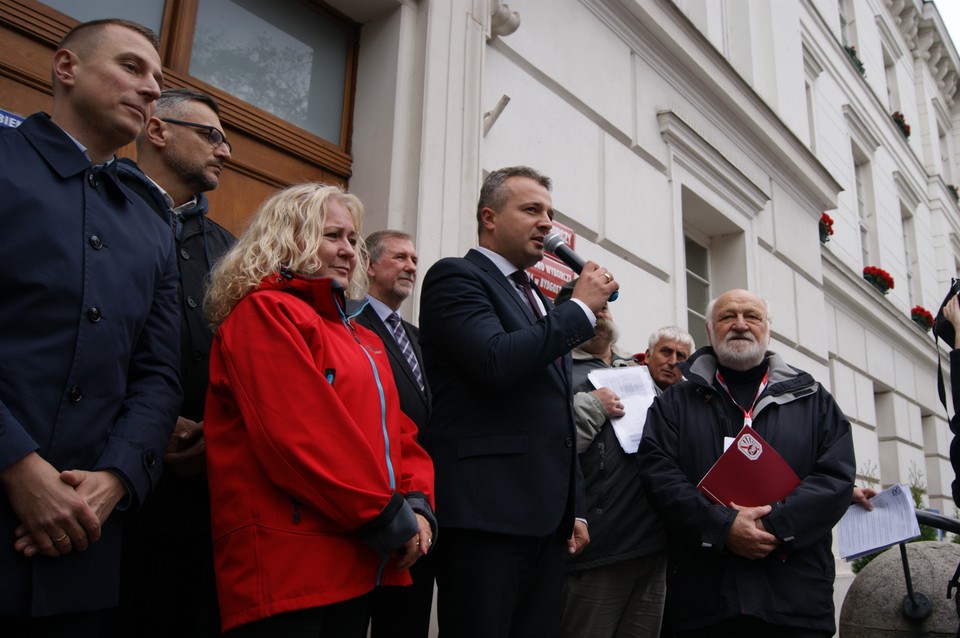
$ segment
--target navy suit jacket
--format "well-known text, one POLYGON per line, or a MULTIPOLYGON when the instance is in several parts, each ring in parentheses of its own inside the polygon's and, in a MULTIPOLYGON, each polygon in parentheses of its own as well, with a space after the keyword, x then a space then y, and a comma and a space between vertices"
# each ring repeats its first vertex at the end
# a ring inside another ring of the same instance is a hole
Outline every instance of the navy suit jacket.
POLYGON ((527 536, 546 536, 559 529, 568 536, 582 500, 582 484, 576 456, 572 393, 570 349, 594 336, 593 327, 578 304, 570 303, 556 308, 538 291, 548 313, 539 321, 512 284, 484 254, 471 249, 464 258, 445 258, 431 267, 424 280, 420 321, 421 345, 433 395, 433 408, 427 430, 420 436, 435 463, 437 515, 441 526, 527 536))
POLYGON ((396 341, 390 329, 379 317, 375 309, 369 304, 365 304, 362 311, 355 317, 356 322, 375 332, 383 342, 387 351, 400 399, 401 409, 417 426, 420 431, 426 427, 430 412, 430 389, 426 377, 422 353, 419 344, 419 332, 415 325, 401 319, 401 323, 412 346, 425 381, 425 390, 421 390, 405 356, 396 341))

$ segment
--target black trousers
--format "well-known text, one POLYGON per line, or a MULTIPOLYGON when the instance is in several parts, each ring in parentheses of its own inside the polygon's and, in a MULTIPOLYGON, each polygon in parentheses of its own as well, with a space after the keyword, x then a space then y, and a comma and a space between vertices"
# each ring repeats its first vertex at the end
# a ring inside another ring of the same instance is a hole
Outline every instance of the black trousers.
POLYGON ((436 549, 438 596, 438 615, 441 638, 555 638, 559 636, 564 572, 566 557, 566 540, 558 532, 545 537, 527 537, 451 528, 443 528, 436 549))
POLYGON ((428 638, 434 594, 435 569, 433 552, 419 558, 410 570, 413 582, 412 586, 388 586, 378 587, 373 594, 372 629, 371 638, 428 638))
POLYGON ((257 621, 243 625, 226 633, 226 638, 366 638, 370 618, 371 596, 367 595, 329 605, 279 614, 257 621))
POLYGON ((676 633, 676 638, 829 638, 834 634, 824 631, 770 624, 751 616, 736 616, 725 620, 719 624, 689 632, 676 633))
POLYGON ((44 617, 8 617, 0 616, 0 635, 9 638, 100 638, 105 635, 105 629, 108 619, 114 610, 103 610, 99 611, 83 612, 44 617))

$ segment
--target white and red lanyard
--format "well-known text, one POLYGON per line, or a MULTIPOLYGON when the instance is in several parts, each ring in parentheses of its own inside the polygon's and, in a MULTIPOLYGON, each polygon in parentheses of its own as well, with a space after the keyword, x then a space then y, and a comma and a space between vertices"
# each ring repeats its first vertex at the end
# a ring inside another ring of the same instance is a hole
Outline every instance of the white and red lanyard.
POLYGON ((727 393, 733 403, 742 411, 744 416, 743 425, 752 427, 753 415, 753 411, 760 396, 767 386, 768 380, 768 375, 769 371, 765 372, 754 399, 748 411, 740 405, 733 396, 718 370, 716 373, 716 378, 720 385, 727 393))

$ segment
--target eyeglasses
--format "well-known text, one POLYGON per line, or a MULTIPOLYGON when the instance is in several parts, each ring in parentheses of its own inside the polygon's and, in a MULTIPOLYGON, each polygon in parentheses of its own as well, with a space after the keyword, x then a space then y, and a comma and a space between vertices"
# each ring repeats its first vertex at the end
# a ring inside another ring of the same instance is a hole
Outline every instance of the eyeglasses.
POLYGON ((213 126, 170 118, 160 118, 163 122, 200 129, 207 131, 207 139, 214 149, 218 148, 221 144, 225 144, 228 151, 232 153, 232 147, 230 143, 226 138, 223 132, 213 126))

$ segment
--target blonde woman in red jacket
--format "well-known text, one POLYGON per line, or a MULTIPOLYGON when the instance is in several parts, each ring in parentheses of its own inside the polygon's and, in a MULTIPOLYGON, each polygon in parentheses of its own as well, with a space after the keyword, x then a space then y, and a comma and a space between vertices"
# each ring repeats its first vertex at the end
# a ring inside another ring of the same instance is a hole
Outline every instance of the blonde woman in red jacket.
POLYGON ((224 631, 231 636, 366 637, 368 595, 378 584, 410 584, 407 568, 430 549, 436 527, 432 512, 433 467, 429 458, 415 441, 416 427, 401 411, 386 351, 375 333, 351 322, 344 309, 345 294, 362 297, 366 269, 356 267, 364 254, 360 231, 362 204, 333 185, 303 184, 280 191, 266 201, 236 245, 214 269, 206 303, 208 316, 218 328, 211 354, 205 430, 218 594, 224 631))

